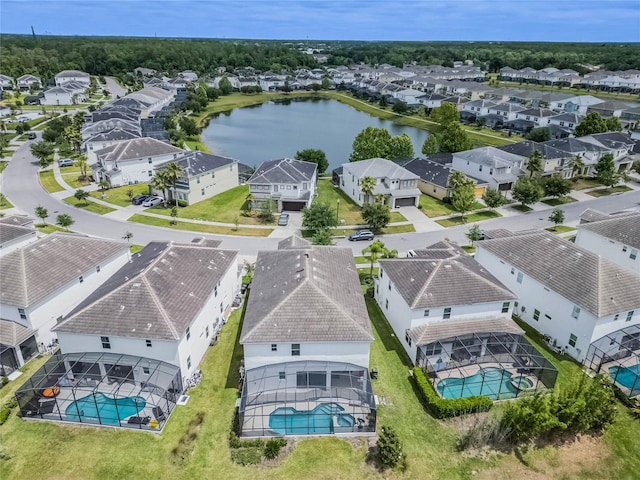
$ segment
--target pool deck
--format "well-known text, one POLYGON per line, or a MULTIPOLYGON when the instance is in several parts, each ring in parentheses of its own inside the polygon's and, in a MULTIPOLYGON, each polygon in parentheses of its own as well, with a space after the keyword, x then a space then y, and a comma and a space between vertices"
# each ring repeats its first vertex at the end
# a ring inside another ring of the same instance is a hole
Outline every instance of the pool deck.
MULTIPOLYGON (((619 368, 628 367, 632 367, 636 365, 640 364, 640 350, 636 351, 633 352, 635 353, 627 357, 619 360, 615 360, 602 364, 600 368, 600 373, 605 375, 609 375, 609 369, 612 367, 621 367, 619 368)), ((618 382, 615 382, 615 384, 621 391, 627 395, 632 396, 634 392, 630 391, 632 390, 618 382)))

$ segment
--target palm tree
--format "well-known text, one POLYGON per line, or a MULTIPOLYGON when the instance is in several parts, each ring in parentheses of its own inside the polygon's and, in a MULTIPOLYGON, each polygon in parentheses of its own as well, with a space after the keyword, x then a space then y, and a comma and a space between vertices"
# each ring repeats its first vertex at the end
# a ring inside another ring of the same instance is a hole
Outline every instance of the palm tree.
POLYGON ((360 181, 361 192, 365 195, 364 203, 369 203, 369 198, 373 191, 377 182, 375 178, 368 176, 364 176, 360 181))
POLYGON ((75 191, 74 196, 79 202, 84 201, 87 206, 89 203, 86 199, 90 196, 89 192, 81 189, 79 189, 75 191))
POLYGON ((66 231, 69 231, 69 226, 71 226, 74 222, 73 218, 70 215, 66 214, 61 214, 57 216, 56 221, 56 225, 61 226, 59 227, 65 228, 66 231))
POLYGON ((377 261, 379 256, 385 255, 384 254, 389 251, 385 247, 383 242, 378 240, 374 241, 367 247, 362 250, 362 253, 365 257, 368 253, 371 259, 370 274, 372 277, 373 273, 373 266, 377 261))
POLYGON ((35 209, 35 215, 42 220, 44 226, 46 223, 45 219, 49 216, 48 211, 44 206, 38 205, 35 209))
POLYGON ((539 173, 542 169, 542 160, 543 158, 541 154, 538 150, 534 150, 534 151, 529 158, 527 163, 526 168, 530 173, 530 178, 535 174, 539 173))
POLYGON ((581 176, 585 165, 582 159, 581 155, 577 155, 569 162, 569 166, 573 169, 572 170, 573 175, 577 177, 581 176))
POLYGON ((163 197, 163 202, 165 209, 167 206, 167 197, 166 192, 170 184, 167 177, 166 173, 164 169, 158 170, 151 180, 151 185, 153 189, 162 191, 163 197))
POLYGON ((386 198, 384 194, 380 193, 375 195, 375 201, 380 204, 382 204, 384 203, 386 198))
POLYGON ((178 163, 172 162, 163 167, 167 179, 167 183, 173 188, 173 194, 175 201, 176 208, 178 206, 178 202, 176 188, 177 181, 179 180, 183 173, 183 169, 178 163))
POLYGON ((128 243, 133 237, 133 233, 128 231, 122 236, 122 239, 126 240, 128 243))

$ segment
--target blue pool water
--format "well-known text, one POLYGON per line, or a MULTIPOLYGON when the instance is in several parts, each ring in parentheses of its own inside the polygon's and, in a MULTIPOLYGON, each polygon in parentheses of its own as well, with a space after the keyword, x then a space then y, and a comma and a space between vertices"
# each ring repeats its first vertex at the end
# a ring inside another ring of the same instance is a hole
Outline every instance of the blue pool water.
MULTIPOLYGON (((459 398, 479 395, 483 395, 495 400, 500 399, 507 399, 516 397, 520 390, 513 385, 511 372, 495 367, 488 367, 471 376, 462 378, 445 378, 438 383, 437 389, 441 396, 445 398, 459 398)), ((527 383, 523 381, 522 390, 532 387, 531 382, 526 379, 527 383)))
POLYGON ((640 393, 640 363, 629 367, 613 366, 609 368, 609 374, 614 381, 632 390, 631 395, 633 396, 640 393))
POLYGON ((329 434, 334 433, 334 426, 333 417, 336 417, 338 425, 342 427, 352 427, 356 424, 355 419, 352 415, 341 413, 345 409, 337 403, 324 403, 319 405, 312 410, 299 410, 289 407, 282 407, 275 410, 270 414, 269 423, 269 427, 278 434, 329 434))
POLYGON ((68 406, 65 413, 68 419, 72 421, 91 420, 99 421, 103 424, 108 424, 117 425, 120 421, 136 414, 144 409, 146 404, 145 399, 139 396, 114 399, 107 396, 101 393, 97 393, 80 399, 68 406))

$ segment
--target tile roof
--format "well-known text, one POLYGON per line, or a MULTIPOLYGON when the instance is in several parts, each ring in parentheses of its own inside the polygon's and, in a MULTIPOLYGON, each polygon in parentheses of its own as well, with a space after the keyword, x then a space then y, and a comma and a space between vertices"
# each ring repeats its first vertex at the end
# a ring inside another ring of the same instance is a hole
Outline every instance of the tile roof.
POLYGON ((407 180, 418 179, 417 175, 409 171, 392 161, 380 158, 374 158, 343 164, 343 169, 347 170, 359 178, 367 176, 375 178, 386 178, 402 180, 407 180))
MULTIPOLYGON (((593 221, 578 226, 579 229, 590 231, 609 239, 614 240, 629 246, 636 248, 640 248, 640 212, 628 215, 608 217, 604 219, 593 221)), ((638 289, 640 295, 640 283, 638 289)))
POLYGON ((423 249, 417 249, 411 250, 412 254, 411 257, 418 257, 426 259, 433 259, 438 260, 456 257, 467 253, 459 246, 446 240, 445 240, 433 244, 423 249))
POLYGON ((311 242, 296 235, 291 236, 286 238, 278 242, 278 250, 293 249, 307 249, 311 247, 311 242))
POLYGON ((11 347, 16 347, 33 335, 38 331, 26 327, 10 320, 0 319, 0 344, 11 347))
POLYGON ((610 218, 609 214, 604 213, 594 209, 588 208, 583 212, 581 213, 579 217, 581 221, 587 222, 591 222, 609 219, 610 218))
POLYGON ((95 151, 96 156, 106 161, 124 161, 161 155, 174 154, 179 154, 184 153, 184 150, 164 142, 148 137, 143 137, 126 141, 95 151))
POLYGON ((26 307, 37 304, 66 285, 77 280, 79 276, 85 274, 102 263, 127 251, 129 246, 124 242, 72 234, 54 233, 24 247, 11 252, 0 258, 0 303, 13 306, 26 307))
POLYGON ((481 318, 483 319, 460 320, 433 323, 419 326, 410 330, 409 334, 414 342, 419 346, 454 337, 475 333, 484 333, 488 332, 503 333, 510 333, 520 335, 525 333, 513 320, 504 318, 481 318))
POLYGON ((9 216, 0 217, 0 224, 4 224, 22 226, 32 226, 34 223, 34 219, 29 217, 28 215, 7 215, 9 216))
POLYGON ((298 183, 312 180, 318 167, 315 163, 300 161, 288 158, 273 160, 264 162, 257 168, 255 172, 248 180, 248 184, 298 183))
POLYGON ((596 316, 601 317, 640 308, 640 297, 639 293, 640 277, 608 260, 545 231, 539 231, 482 241, 477 243, 477 249, 490 252, 560 295, 596 316))
POLYGON ((200 244, 175 244, 163 242, 151 242, 71 312, 64 321, 54 327, 54 331, 80 334, 109 335, 128 337, 179 340, 185 333, 186 329, 200 312, 214 292, 214 288, 236 260, 237 251, 216 249, 200 244))
POLYGON ((36 230, 32 227, 23 226, 6 223, 0 223, 0 246, 17 239, 23 237, 29 237, 31 236, 36 237, 36 230))
POLYGON ((240 342, 244 344, 274 342, 370 342, 374 339, 352 252, 346 248, 313 246, 304 250, 296 249, 292 250, 260 251, 257 258, 251 292, 246 309, 240 342))
POLYGON ((379 259, 380 267, 391 280, 399 293, 411 309, 417 309, 513 300, 517 298, 514 294, 470 256, 460 253, 452 255, 450 250, 438 249, 430 255, 423 250, 421 256, 402 259, 379 259))

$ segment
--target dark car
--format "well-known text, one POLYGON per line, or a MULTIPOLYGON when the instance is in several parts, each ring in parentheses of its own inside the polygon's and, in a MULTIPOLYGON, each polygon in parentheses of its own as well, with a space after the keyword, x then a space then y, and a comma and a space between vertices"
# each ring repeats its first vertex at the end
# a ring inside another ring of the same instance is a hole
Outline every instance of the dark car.
POLYGON ((145 200, 149 198, 149 195, 138 195, 134 197, 133 196, 132 203, 134 205, 141 205, 145 200))
POLYGON ((31 140, 35 139, 37 138, 37 134, 34 132, 29 132, 28 135, 28 139, 31 140))
POLYGON ((278 223, 279 226, 287 226, 288 224, 289 218, 289 214, 285 213, 282 213, 279 218, 278 223))
POLYGON ((358 241, 363 240, 370 241, 374 239, 374 233, 369 230, 360 230, 349 235, 348 239, 351 241, 358 241))

